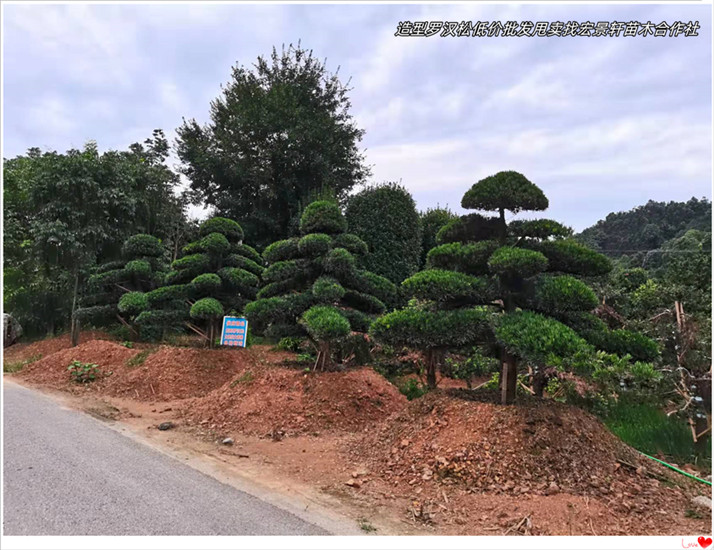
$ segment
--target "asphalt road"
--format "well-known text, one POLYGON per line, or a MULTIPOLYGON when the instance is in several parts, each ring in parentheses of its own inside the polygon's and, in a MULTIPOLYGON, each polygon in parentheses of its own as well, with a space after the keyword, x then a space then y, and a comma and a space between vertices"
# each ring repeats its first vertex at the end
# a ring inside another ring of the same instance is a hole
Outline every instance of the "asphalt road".
POLYGON ((327 531, 246 493, 240 491, 114 431, 95 419, 78 412, 65 409, 49 398, 14 384, 5 384, 3 392, 4 422, 3 458, 4 462, 4 503, 3 518, 5 535, 328 535, 327 531))

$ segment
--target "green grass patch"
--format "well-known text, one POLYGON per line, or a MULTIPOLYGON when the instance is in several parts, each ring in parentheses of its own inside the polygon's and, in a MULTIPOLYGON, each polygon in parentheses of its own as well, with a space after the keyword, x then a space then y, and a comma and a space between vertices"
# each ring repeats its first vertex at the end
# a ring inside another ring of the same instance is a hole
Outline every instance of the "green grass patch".
POLYGON ((657 408, 647 404, 637 404, 621 402, 610 409, 604 421, 608 428, 616 435, 629 445, 646 454, 654 456, 660 454, 679 464, 692 463, 709 470, 711 466, 711 445, 703 445, 702 450, 695 447, 689 426, 684 419, 674 416, 668 416, 662 411, 657 408))
POLYGON ((377 531, 377 528, 372 525, 370 521, 365 518, 359 518, 357 521, 359 526, 361 530, 367 533, 372 533, 377 531))
POLYGON ((125 362, 128 367, 134 367, 142 365, 150 355, 156 351, 156 348, 148 348, 141 351, 136 354, 125 362))
POLYGON ((28 358, 24 360, 12 362, 3 362, 3 373, 15 373, 20 371, 27 365, 35 362, 42 358, 42 354, 38 354, 28 358))
POLYGON ((254 380, 254 376, 249 370, 242 375, 238 378, 231 382, 230 387, 232 388, 239 384, 244 383, 249 383, 254 380))

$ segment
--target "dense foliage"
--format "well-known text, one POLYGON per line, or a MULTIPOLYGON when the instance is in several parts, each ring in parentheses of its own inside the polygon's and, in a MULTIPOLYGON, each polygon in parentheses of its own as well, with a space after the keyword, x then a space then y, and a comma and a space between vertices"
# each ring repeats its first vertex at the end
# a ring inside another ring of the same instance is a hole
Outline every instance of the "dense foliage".
POLYGON ((162 133, 157 131, 143 144, 134 144, 126 151, 99 152, 95 143, 88 143, 83 150, 71 150, 63 154, 30 149, 26 155, 4 160, 4 231, 3 238, 4 260, 4 308, 18 319, 28 335, 36 335, 67 327, 87 279, 93 268, 121 259, 122 244, 131 234, 148 233, 161 239, 163 247, 172 253, 192 231, 185 217, 183 202, 173 194, 178 181, 176 175, 165 165, 169 147, 162 133))
POLYGON ((81 306, 76 312, 76 316, 83 322, 89 322, 95 325, 106 326, 117 319, 130 329, 134 337, 154 337, 153 327, 149 327, 141 334, 139 328, 134 322, 135 318, 149 306, 145 292, 152 291, 163 283, 164 275, 168 266, 166 259, 167 254, 156 237, 144 234, 137 234, 126 240, 122 249, 123 260, 106 263, 99 266, 89 278, 84 295, 81 300, 81 306))
POLYGON ((345 214, 350 231, 358 236, 367 244, 369 252, 360 259, 361 266, 398 284, 418 270, 420 261, 422 238, 420 217, 411 194, 402 186, 394 183, 368 187, 350 197, 346 207, 345 214))
POLYGON ((428 252, 437 245, 436 237, 437 233, 448 223, 458 218, 453 212, 446 208, 435 207, 437 208, 429 208, 425 211, 420 213, 421 226, 422 230, 422 247, 419 266, 422 270, 426 264, 426 257, 428 252))
POLYGON ((244 232, 241 226, 233 220, 215 216, 203 222, 199 229, 199 239, 186 245, 183 250, 185 255, 172 263, 163 286, 147 294, 149 308, 136 320, 140 323, 159 324, 165 329, 182 325, 190 319, 195 319, 206 328, 206 338, 210 345, 214 344, 218 321, 225 314, 234 315, 241 312, 249 301, 255 299, 263 270, 263 263, 259 254, 251 247, 243 243, 244 232))
POLYGON ((447 223, 436 235, 437 244, 427 255, 427 268, 402 282, 403 290, 414 299, 407 308, 387 314, 373 323, 372 332, 376 339, 390 345, 412 347, 426 352, 427 382, 434 387, 436 370, 445 351, 478 345, 491 350, 503 365, 500 382, 503 403, 511 403, 515 397, 518 362, 528 366, 534 390, 541 395, 548 380, 547 368, 570 369, 585 362, 583 358, 593 356, 597 349, 636 359, 651 360, 658 352, 656 344, 641 334, 627 331, 610 331, 590 313, 599 303, 592 289, 574 275, 601 275, 611 270, 610 262, 604 257, 571 240, 569 229, 551 220, 505 221, 505 211, 540 210, 547 208, 548 202, 540 189, 519 173, 502 172, 478 182, 463 196, 462 207, 498 211, 497 218, 470 214, 447 223))
POLYGON ((346 223, 336 203, 325 201, 317 201, 309 204, 302 215, 300 226, 301 236, 274 242, 264 250, 263 257, 269 266, 262 275, 263 285, 256 301, 247 305, 245 311, 254 331, 276 337, 306 334, 312 338, 319 350, 317 368, 330 364, 334 341, 347 335, 348 331, 367 332, 372 316, 385 311, 385 302, 393 301, 397 290, 388 279, 357 267, 357 259, 366 252, 366 244, 356 236, 345 232, 346 223))
POLYGON ((691 229, 711 232, 711 202, 705 198, 701 199, 693 198, 686 202, 662 202, 650 201, 629 211, 613 213, 578 235, 578 240, 599 251, 613 258, 629 257, 631 267, 641 267, 651 254, 661 247, 667 241, 683 235, 691 229))
POLYGON ((240 219, 247 231, 260 247, 288 236, 290 223, 316 191, 330 188, 341 202, 354 185, 362 182, 369 173, 358 146, 363 134, 350 114, 349 88, 344 84, 307 50, 292 45, 278 53, 275 49, 269 58, 259 57, 254 67, 234 66, 231 80, 223 89, 222 95, 211 103, 210 122, 203 127, 194 120, 185 121, 178 131, 178 155, 184 163, 182 170, 189 180, 194 197, 215 208, 219 215, 240 219))

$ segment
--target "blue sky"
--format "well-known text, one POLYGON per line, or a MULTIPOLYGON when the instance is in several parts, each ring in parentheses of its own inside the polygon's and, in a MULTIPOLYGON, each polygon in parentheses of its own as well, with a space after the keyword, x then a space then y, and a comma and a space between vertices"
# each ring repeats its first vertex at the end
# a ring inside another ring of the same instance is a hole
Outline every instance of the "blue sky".
POLYGON ((401 181, 412 193, 420 210, 439 204, 460 212, 460 197, 473 182, 501 170, 519 170, 544 190, 552 205, 546 215, 582 230, 612 211, 625 210, 650 200, 679 200, 712 195, 711 6, 683 5, 217 5, 7 5, 3 6, 4 121, 3 157, 10 158, 33 146, 62 151, 95 139, 101 149, 124 148, 149 136, 154 128, 163 128, 172 139, 183 117, 207 121, 210 100, 217 96, 236 62, 247 66, 274 46, 299 41, 344 78, 351 77, 352 112, 366 133, 362 143, 375 181, 401 181), (657 38, 394 38, 398 21, 497 21, 700 21, 699 37, 657 38))

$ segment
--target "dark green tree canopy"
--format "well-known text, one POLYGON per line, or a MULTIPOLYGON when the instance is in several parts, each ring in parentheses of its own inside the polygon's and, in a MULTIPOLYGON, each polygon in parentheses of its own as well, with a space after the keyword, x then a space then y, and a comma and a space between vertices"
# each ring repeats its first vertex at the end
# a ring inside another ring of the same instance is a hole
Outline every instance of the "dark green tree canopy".
POLYGON ((345 213, 350 231, 358 236, 368 245, 369 252, 361 258, 361 266, 368 270, 383 276, 398 284, 418 270, 420 263, 422 233, 420 218, 411 194, 401 185, 394 183, 388 183, 368 187, 349 197, 345 213))
POLYGON ((339 201, 344 200, 350 189, 370 175, 358 146, 363 134, 350 114, 349 87, 299 44, 273 52, 269 58, 259 57, 254 67, 234 66, 231 80, 223 89, 222 95, 211 103, 210 122, 204 127, 194 120, 185 121, 178 131, 177 154, 184 164, 182 170, 190 181, 193 197, 215 208, 217 214, 241 220, 249 235, 254 236, 258 245, 263 246, 288 236, 290 222, 299 212, 300 207, 322 190, 330 189, 339 201))
POLYGON ((444 226, 458 217, 447 208, 441 208, 437 206, 436 208, 430 208, 425 211, 420 213, 421 224, 422 228, 422 248, 420 265, 421 269, 425 267, 427 253, 437 244, 436 235, 444 226))
POLYGON ((517 213, 523 210, 544 210, 548 208, 548 200, 540 189, 521 174, 514 171, 504 171, 488 177, 474 184, 464 196, 461 203, 462 208, 491 211, 497 211, 506 210, 517 213))

